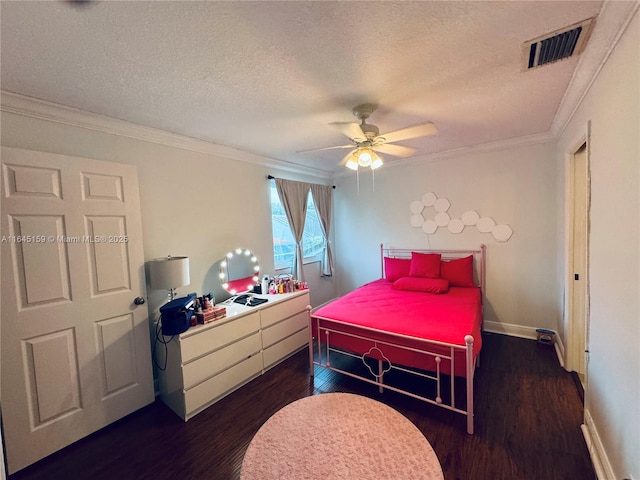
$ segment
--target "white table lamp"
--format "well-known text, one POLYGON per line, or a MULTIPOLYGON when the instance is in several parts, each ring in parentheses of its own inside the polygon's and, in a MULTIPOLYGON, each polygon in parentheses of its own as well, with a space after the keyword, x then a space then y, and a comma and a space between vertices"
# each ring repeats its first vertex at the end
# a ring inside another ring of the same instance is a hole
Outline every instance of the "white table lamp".
POLYGON ((180 256, 173 257, 169 256, 158 258, 151 260, 149 266, 150 282, 151 288, 169 290, 170 301, 174 299, 176 295, 175 290, 179 287, 185 286, 190 284, 189 258, 180 256))

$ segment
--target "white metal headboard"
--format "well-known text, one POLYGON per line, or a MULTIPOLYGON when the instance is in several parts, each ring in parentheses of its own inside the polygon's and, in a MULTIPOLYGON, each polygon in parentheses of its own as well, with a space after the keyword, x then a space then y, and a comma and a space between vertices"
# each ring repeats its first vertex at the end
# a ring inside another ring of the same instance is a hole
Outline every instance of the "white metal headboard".
POLYGON ((434 249, 400 248, 395 248, 385 247, 381 242, 380 247, 381 277, 385 278, 384 261, 384 257, 397 258, 411 258, 411 252, 424 253, 431 253, 440 254, 444 260, 466 257, 473 254, 474 264, 474 275, 476 283, 481 289, 483 298, 485 294, 486 278, 486 245, 481 244, 479 249, 470 250, 460 249, 450 249, 446 250, 434 249))

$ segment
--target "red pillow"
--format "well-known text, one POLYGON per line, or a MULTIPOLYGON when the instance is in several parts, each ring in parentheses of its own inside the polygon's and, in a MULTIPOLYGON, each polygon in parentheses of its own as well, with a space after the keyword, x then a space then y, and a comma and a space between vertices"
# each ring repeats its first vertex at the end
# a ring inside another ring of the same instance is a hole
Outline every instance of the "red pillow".
POLYGON ((409 259, 398 258, 384 257, 384 264, 385 278, 389 281, 393 282, 402 277, 409 276, 409 272, 411 260, 409 259))
POLYGON ((459 258, 441 262, 441 278, 446 279, 449 281, 450 286, 467 287, 472 287, 475 285, 473 277, 473 256, 469 255, 468 257, 459 258))
POLYGON ((440 277, 440 272, 441 254, 431 254, 412 252, 409 276, 413 277, 436 278, 440 277))
POLYGON ((449 283, 446 279, 438 278, 410 277, 401 277, 393 283, 393 289, 403 290, 418 291, 437 294, 446 293, 449 287, 449 283))

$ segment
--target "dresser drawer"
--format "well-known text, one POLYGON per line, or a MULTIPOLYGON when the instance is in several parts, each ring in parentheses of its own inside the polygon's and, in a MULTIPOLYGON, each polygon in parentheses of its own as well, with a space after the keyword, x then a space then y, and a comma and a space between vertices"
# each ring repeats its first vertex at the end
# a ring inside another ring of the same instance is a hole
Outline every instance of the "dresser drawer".
POLYGON ((190 417, 203 407, 213 403, 222 395, 236 389, 248 380, 261 372, 262 368, 262 359, 261 355, 257 354, 256 355, 238 364, 203 382, 190 389, 185 391, 185 402, 186 418, 190 417))
POLYGON ((304 294, 266 308, 261 311, 261 317, 262 327, 265 328, 272 324, 305 310, 309 302, 309 296, 308 291, 304 294))
POLYGON ((235 341, 238 339, 256 332, 260 329, 260 320, 259 311, 219 324, 209 329, 187 337, 180 340, 183 365, 193 359, 218 349, 235 341))
POLYGON ((260 333, 257 332, 231 345, 219 349, 184 365, 183 370, 184 380, 184 388, 188 389, 201 382, 255 354, 259 353, 261 349, 261 340, 260 333))
POLYGON ((306 309, 309 304, 309 291, 278 295, 267 295, 268 302, 254 307, 248 307, 236 304, 227 304, 227 317, 209 324, 196 326, 173 338, 167 346, 166 368, 158 373, 161 398, 170 408, 186 421, 286 358, 308 343, 308 314, 306 309))
POLYGON ((270 367, 274 364, 295 352, 303 346, 308 344, 309 337, 308 336, 308 329, 306 328, 300 331, 295 334, 268 348, 263 351, 263 356, 265 369, 270 367))
POLYGON ((293 334, 308 326, 308 316, 306 311, 296 314, 284 320, 263 329, 262 336, 263 334, 263 347, 266 348, 278 342, 284 338, 293 334))

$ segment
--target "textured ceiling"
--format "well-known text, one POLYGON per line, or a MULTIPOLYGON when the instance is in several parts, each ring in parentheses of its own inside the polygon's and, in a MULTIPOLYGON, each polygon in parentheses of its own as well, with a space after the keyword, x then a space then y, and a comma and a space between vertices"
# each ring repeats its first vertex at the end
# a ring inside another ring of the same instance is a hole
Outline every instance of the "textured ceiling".
MULTIPOLYGON (((294 1, 280 2, 96 2, 77 7, 67 2, 0 2, 1 29, 1 90, 36 98, 239 149, 265 157, 326 171, 334 170, 345 152, 339 149, 299 155, 297 151, 349 142, 328 123, 356 121, 350 109, 360 102, 374 102, 380 105, 368 121, 378 126, 381 133, 428 121, 434 122, 440 132, 435 136, 398 142, 416 148, 418 156, 549 132, 581 56, 575 57, 527 72, 521 70, 523 42, 599 14, 602 1, 462 2, 329 2, 294 1)), ((594 34, 586 48, 605 36, 594 34)))

